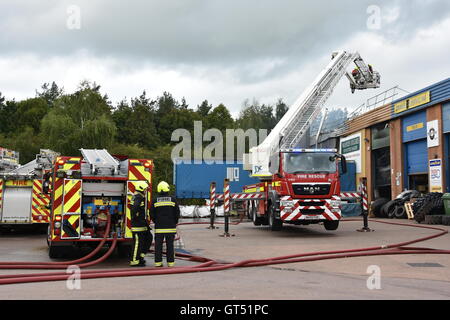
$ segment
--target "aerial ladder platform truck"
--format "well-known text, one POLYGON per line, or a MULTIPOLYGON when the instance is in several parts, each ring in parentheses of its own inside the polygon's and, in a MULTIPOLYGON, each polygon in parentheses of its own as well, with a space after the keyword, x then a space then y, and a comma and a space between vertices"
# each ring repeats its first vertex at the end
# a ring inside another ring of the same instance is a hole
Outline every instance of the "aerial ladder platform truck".
POLYGON ((284 116, 261 144, 251 149, 249 154, 244 155, 245 169, 251 171, 252 176, 259 178, 260 183, 243 187, 243 194, 232 194, 232 201, 244 201, 244 209, 255 225, 269 225, 271 230, 276 231, 281 230, 283 224, 305 225, 323 223, 326 230, 337 230, 341 219, 340 198, 339 165, 342 172, 346 173, 346 159, 335 149, 310 149, 306 146, 300 145, 312 122, 322 111, 326 102, 342 77, 346 76, 349 81, 352 93, 357 90, 374 89, 380 87, 380 74, 367 65, 358 53, 342 51, 333 53, 331 62, 327 66, 289 109, 284 116), (351 74, 347 70, 352 63, 356 65, 351 74))

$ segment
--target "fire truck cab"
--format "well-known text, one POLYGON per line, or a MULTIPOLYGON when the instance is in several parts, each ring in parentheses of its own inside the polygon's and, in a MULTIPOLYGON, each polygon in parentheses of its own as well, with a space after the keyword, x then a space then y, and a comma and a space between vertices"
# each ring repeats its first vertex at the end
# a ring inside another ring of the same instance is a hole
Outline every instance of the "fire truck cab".
POLYGON ((339 170, 338 165, 342 166, 342 173, 346 173, 346 162, 345 157, 339 155, 335 149, 285 149, 272 155, 269 164, 269 169, 272 174, 271 179, 262 182, 257 185, 245 187, 244 193, 259 191, 265 193, 264 200, 254 203, 249 214, 255 225, 268 224, 274 232, 281 229, 283 223, 302 225, 314 224, 322 222, 327 230, 337 230, 341 218, 339 170))
POLYGON ((135 191, 135 184, 140 181, 146 181, 150 187, 147 193, 147 209, 151 203, 151 179, 154 166, 152 160, 144 159, 132 159, 122 156, 112 156, 106 150, 86 149, 81 149, 82 157, 73 157, 61 156, 56 159, 53 170, 53 178, 51 192, 51 218, 48 236, 49 254, 50 258, 56 258, 66 254, 71 251, 73 247, 88 246, 94 246, 104 238, 112 240, 113 236, 117 236, 119 253, 125 254, 129 249, 132 241, 130 202, 135 191), (109 234, 105 234, 109 214, 111 223, 109 234))

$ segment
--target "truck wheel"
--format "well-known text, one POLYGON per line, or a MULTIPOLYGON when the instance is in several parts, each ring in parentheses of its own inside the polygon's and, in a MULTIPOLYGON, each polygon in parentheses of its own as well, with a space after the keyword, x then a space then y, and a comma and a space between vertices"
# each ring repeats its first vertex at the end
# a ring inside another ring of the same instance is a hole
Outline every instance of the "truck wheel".
POLYGON ((262 218, 258 217, 257 214, 257 209, 253 204, 251 209, 252 213, 252 220, 254 225, 257 226, 261 226, 262 222, 262 218))
POLYGON ((273 205, 270 205, 269 212, 269 222, 270 230, 273 231, 278 231, 282 230, 283 223, 281 219, 276 219, 275 216, 275 211, 273 205))
POLYGON ((249 220, 252 220, 250 205, 250 203, 246 203, 246 207, 245 211, 246 215, 249 220))
POLYGON ((327 231, 334 231, 338 229, 339 225, 339 221, 337 221, 333 220, 333 221, 328 220, 324 222, 324 226, 327 231))

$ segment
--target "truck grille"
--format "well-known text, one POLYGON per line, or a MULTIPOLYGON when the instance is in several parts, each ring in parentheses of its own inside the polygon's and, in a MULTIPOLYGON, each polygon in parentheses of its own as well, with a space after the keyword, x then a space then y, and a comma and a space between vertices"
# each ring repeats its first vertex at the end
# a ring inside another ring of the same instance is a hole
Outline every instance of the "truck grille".
POLYGON ((301 185, 297 184, 293 184, 292 186, 295 195, 327 195, 329 194, 331 185, 329 184, 320 185, 316 185, 310 184, 312 185, 304 184, 301 185))

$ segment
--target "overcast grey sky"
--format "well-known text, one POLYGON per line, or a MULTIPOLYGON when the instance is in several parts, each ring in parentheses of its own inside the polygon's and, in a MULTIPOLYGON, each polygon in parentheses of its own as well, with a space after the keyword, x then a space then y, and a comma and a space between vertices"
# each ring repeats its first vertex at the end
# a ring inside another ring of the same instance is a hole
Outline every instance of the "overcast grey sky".
POLYGON ((340 50, 357 51, 382 74, 382 88, 351 95, 346 78, 342 80, 328 104, 329 107, 356 107, 375 94, 397 85, 411 92, 450 76, 450 1, 446 0, 338 0, 301 1, 297 0, 164 0, 130 1, 106 0, 43 0, 39 1, 17 0, 0 0, 0 91, 8 98, 21 99, 34 96, 41 83, 55 81, 69 92, 75 89, 82 79, 98 82, 114 103, 122 99, 138 96, 144 89, 153 98, 168 90, 178 99, 185 97, 189 105, 194 108, 205 98, 215 105, 223 102, 236 116, 245 99, 256 99, 264 103, 272 103, 282 97, 288 104, 293 103, 303 90, 327 64, 333 51, 340 50), (379 29, 371 23, 379 17, 379 29), (380 10, 378 15, 373 6, 380 10))

